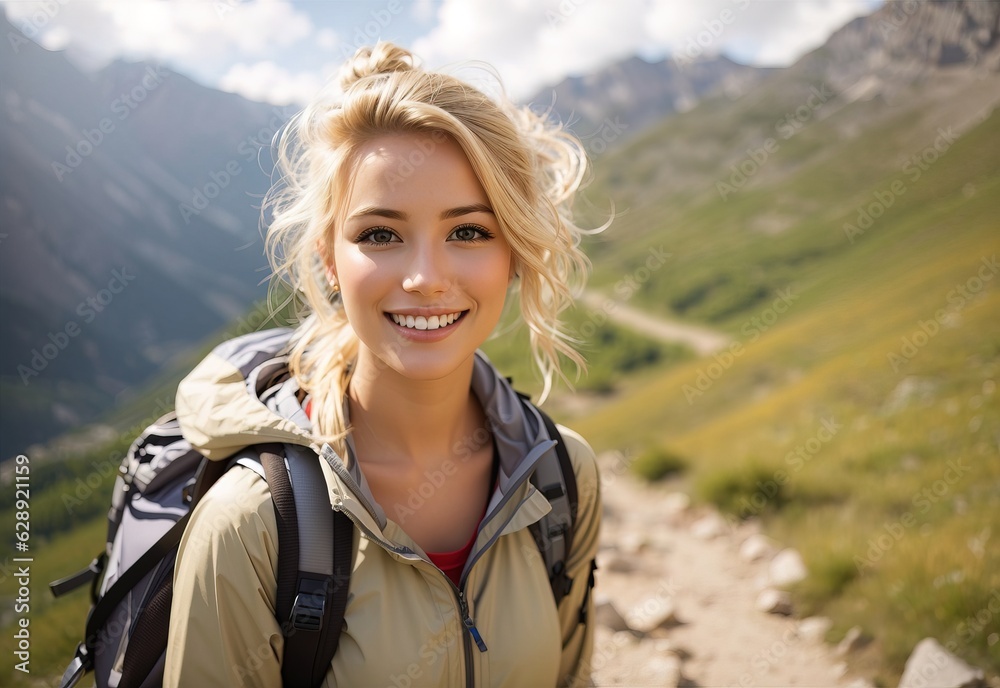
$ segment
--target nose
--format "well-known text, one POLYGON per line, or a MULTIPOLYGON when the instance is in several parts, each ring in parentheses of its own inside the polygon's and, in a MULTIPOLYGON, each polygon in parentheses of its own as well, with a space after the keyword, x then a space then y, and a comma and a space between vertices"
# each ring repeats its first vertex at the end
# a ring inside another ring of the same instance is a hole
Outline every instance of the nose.
POLYGON ((452 285, 451 272, 444 247, 437 247, 429 245, 414 246, 402 285, 404 291, 430 296, 437 295, 447 292, 452 285))

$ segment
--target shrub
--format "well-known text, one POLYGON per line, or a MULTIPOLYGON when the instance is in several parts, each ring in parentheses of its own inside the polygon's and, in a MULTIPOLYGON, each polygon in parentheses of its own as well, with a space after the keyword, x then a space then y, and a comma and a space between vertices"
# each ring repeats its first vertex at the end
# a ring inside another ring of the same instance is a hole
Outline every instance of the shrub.
POLYGON ((787 486, 777 480, 777 471, 755 462, 750 462, 732 471, 717 471, 709 474, 699 481, 696 487, 698 493, 701 498, 714 504, 721 510, 744 520, 751 517, 779 511, 790 501, 787 486))
POLYGON ((633 471, 646 480, 651 482, 663 479, 668 476, 683 472, 687 467, 687 462, 681 457, 662 447, 654 447, 646 451, 637 457, 632 466, 633 471))

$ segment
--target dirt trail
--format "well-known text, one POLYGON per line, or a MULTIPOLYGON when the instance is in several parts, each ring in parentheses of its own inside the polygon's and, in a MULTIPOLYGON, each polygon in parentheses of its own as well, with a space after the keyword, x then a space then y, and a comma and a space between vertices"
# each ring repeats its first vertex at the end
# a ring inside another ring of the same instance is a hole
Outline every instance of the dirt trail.
POLYGON ((700 356, 709 355, 727 346, 730 340, 726 335, 707 328, 672 321, 646 313, 598 292, 586 291, 580 298, 587 307, 595 311, 607 313, 610 320, 644 335, 669 343, 682 343, 692 347, 700 356))
POLYGON ((609 600, 633 629, 646 629, 646 634, 609 629, 606 606, 600 614, 593 664, 595 686, 846 686, 852 682, 845 676, 846 668, 835 649, 823 642, 823 619, 802 620, 761 612, 754 605, 767 580, 769 556, 752 563, 739 555, 740 544, 755 532, 752 526, 728 527, 717 514, 704 520, 704 512, 691 509, 685 496, 657 486, 647 486, 614 467, 608 455, 601 458, 605 513, 598 577, 598 600, 609 600), (679 622, 650 630, 648 626, 671 614, 671 609, 679 622), (708 528, 714 519, 716 529, 708 528))

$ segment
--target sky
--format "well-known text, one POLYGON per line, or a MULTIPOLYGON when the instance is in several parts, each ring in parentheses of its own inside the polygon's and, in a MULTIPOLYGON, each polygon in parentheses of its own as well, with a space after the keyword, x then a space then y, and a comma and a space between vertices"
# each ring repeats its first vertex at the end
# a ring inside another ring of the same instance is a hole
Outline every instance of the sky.
POLYGON ((637 54, 651 62, 671 55, 683 61, 717 53, 754 66, 786 66, 825 41, 831 33, 855 17, 868 14, 882 4, 881 0, 194 0, 7 0, 1 3, 10 21, 32 40, 51 50, 65 50, 72 61, 85 70, 97 70, 115 59, 158 62, 205 85, 277 105, 304 104, 335 75, 343 62, 359 47, 386 39, 411 49, 428 68, 459 70, 462 62, 485 61, 497 69, 510 96, 523 100, 569 76, 583 75, 637 54))

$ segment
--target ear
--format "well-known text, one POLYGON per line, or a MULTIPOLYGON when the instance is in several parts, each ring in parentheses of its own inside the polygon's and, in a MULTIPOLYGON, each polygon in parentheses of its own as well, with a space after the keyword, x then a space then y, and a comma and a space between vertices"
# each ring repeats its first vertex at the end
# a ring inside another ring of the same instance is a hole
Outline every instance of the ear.
POLYGON ((334 285, 338 285, 338 278, 335 260, 333 254, 332 248, 326 245, 323 240, 317 240, 316 245, 316 252, 320 255, 324 268, 324 273, 329 284, 334 285))
POLYGON ((512 252, 510 260, 508 282, 508 286, 511 286, 513 283, 515 278, 519 276, 517 269, 517 261, 516 257, 512 252))

